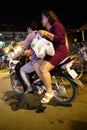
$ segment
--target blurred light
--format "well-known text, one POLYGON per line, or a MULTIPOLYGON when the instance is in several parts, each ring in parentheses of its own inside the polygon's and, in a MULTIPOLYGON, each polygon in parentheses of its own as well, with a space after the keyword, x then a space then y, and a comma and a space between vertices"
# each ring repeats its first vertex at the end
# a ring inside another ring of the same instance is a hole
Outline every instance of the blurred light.
POLYGON ((8 48, 4 50, 6 54, 9 52, 9 48, 8 48))
POLYGON ((18 47, 14 50, 16 54, 21 51, 21 47, 18 47))
POLYGON ((0 33, 0 37, 1 36, 4 34, 0 33))

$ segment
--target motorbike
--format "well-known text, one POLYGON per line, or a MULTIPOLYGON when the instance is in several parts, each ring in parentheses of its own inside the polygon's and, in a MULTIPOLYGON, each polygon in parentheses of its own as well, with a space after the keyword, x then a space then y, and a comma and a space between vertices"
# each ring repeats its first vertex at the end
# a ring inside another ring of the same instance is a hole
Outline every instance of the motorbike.
MULTIPOLYGON (((82 87, 81 88, 85 87, 83 83, 82 83, 78 77, 79 77, 79 75, 74 68, 75 67, 74 64, 76 60, 76 57, 74 55, 70 55, 57 65, 57 67, 56 67, 51 71, 50 72, 52 79, 52 88, 54 92, 54 98, 59 104, 64 105, 70 104, 77 96, 78 94, 78 87, 82 87)), ((29 74, 29 78, 31 78, 29 80, 32 86, 33 86, 34 92, 36 94, 40 96, 40 98, 41 96, 42 98, 46 91, 46 88, 40 79, 37 75, 36 72, 31 72, 33 73, 29 74), (43 91, 43 92, 41 91, 42 89, 43 91)), ((19 80, 16 74, 15 69, 16 64, 12 63, 11 66, 12 66, 10 74, 11 84, 12 87, 14 92, 19 95, 19 94, 23 94, 24 92, 22 85, 19 80)))

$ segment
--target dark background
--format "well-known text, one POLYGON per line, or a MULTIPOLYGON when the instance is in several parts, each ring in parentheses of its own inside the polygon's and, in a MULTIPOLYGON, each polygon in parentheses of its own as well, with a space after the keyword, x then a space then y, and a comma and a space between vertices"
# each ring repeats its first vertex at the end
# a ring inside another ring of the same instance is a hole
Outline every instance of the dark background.
POLYGON ((34 0, 30 1, 27 0, 27 2, 25 1, 2 1, 0 9, 0 26, 4 26, 5 27, 10 26, 12 28, 16 28, 20 31, 21 30, 26 30, 26 23, 32 19, 33 19, 37 20, 40 25, 41 23, 41 12, 43 9, 47 9, 49 8, 53 10, 57 13, 59 18, 66 28, 67 27, 71 27, 76 28, 86 23, 87 21, 87 7, 86 0, 68 0, 44 0, 38 1, 34 0))

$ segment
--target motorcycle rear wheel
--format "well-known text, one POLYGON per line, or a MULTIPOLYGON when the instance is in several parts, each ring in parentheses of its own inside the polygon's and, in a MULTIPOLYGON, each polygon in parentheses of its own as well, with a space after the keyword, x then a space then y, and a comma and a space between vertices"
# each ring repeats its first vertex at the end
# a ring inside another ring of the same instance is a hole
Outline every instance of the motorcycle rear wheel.
POLYGON ((52 84, 54 92, 54 98, 59 104, 64 105, 70 104, 76 97, 78 92, 78 88, 75 83, 71 80, 64 77, 62 77, 58 76, 57 79, 58 83, 58 87, 55 83, 52 84))

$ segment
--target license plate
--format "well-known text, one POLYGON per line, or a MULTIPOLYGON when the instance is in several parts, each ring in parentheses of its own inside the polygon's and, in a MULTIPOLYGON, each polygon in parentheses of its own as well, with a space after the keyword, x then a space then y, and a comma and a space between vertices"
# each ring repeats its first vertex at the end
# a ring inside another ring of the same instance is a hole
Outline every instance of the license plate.
POLYGON ((74 69, 70 69, 68 72, 73 79, 75 79, 78 75, 75 71, 74 69))

